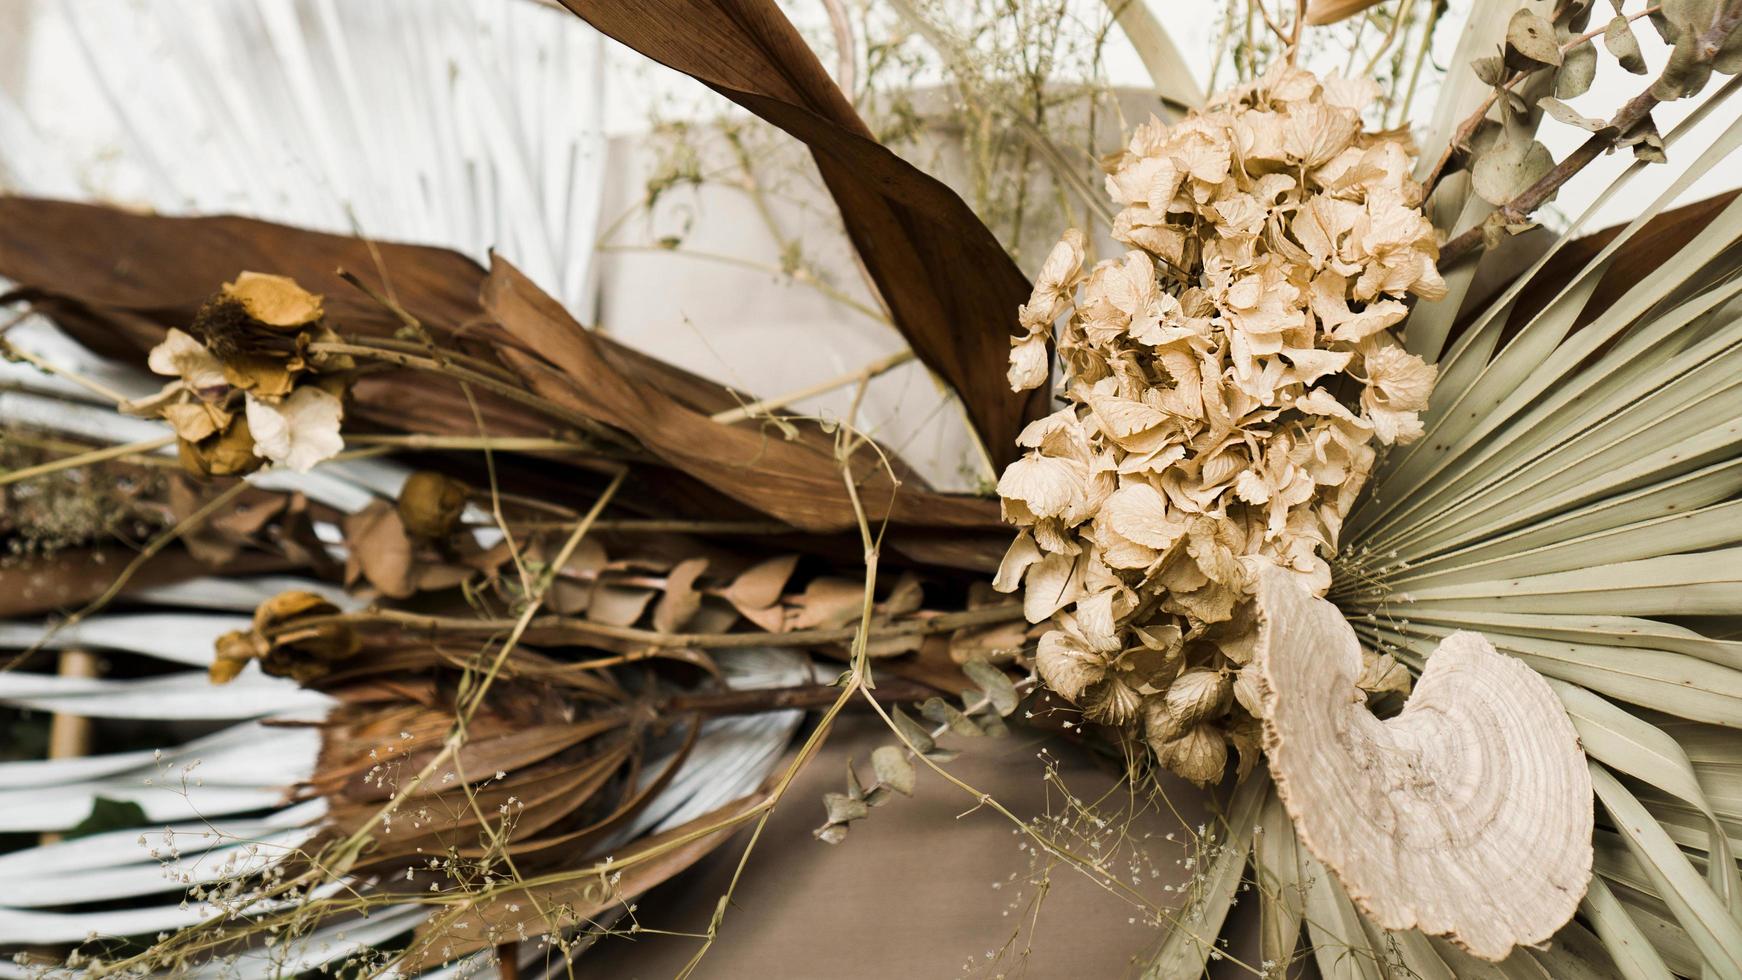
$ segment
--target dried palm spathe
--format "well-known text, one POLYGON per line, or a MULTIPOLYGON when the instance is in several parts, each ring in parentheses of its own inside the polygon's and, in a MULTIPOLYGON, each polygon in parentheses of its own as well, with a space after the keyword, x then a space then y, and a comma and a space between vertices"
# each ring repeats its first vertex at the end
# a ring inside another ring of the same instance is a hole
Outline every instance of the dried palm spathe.
POLYGON ((1113 234, 1133 249, 1084 273, 1085 239, 1074 231, 1054 247, 1019 318, 1028 333, 1014 340, 1008 380, 1019 391, 1045 382, 1053 323, 1069 313, 1056 347, 1064 363, 1066 408, 1030 425, 1017 440, 1027 450, 998 483, 1006 518, 1023 528, 1000 573, 1000 587, 1013 590, 1022 579, 1030 621, 1053 620, 1036 656, 1042 678, 1098 721, 1142 729, 1168 768, 1203 783, 1219 779, 1233 732, 1247 730, 1258 705, 1230 678, 1250 661, 1254 624, 1250 599, 1252 572, 1269 565, 1289 569, 1317 595, 1331 587, 1330 564, 1342 525, 1375 460, 1375 446, 1406 442, 1417 436, 1436 370, 1398 345, 1388 330, 1405 316, 1405 296, 1442 296, 1432 225, 1422 215, 1408 147, 1391 135, 1362 133, 1359 118, 1372 86, 1278 64, 1269 74, 1171 128, 1154 121, 1138 128, 1107 178, 1108 192, 1121 205, 1113 234))

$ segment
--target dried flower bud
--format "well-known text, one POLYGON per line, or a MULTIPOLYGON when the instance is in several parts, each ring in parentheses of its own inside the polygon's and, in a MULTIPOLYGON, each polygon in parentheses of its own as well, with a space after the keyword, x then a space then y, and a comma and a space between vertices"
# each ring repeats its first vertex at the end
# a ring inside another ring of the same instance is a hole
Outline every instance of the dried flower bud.
POLYGON ((434 471, 419 471, 410 475, 403 484, 397 500, 398 511, 405 526, 411 533, 427 539, 443 539, 451 534, 459 521, 469 497, 469 490, 465 484, 434 471))
POLYGON ((304 290, 288 277, 245 272, 226 285, 200 308, 189 328, 224 364, 231 384, 269 396, 288 392, 288 385, 278 375, 285 361, 299 354, 298 335, 319 323, 323 315, 321 297, 304 290))
POLYGON ((223 286, 220 296, 240 304, 249 317, 261 324, 285 330, 297 330, 318 320, 323 316, 322 297, 304 290, 291 277, 244 271, 233 281, 223 286))
POLYGON ((260 659, 263 672, 273 676, 289 677, 303 684, 331 672, 331 665, 355 655, 361 647, 361 639, 348 624, 340 622, 313 623, 298 627, 296 620, 338 614, 339 608, 317 594, 294 590, 278 594, 256 608, 251 630, 226 633, 216 641, 216 656, 209 672, 213 683, 226 683, 239 674, 249 659, 260 659))

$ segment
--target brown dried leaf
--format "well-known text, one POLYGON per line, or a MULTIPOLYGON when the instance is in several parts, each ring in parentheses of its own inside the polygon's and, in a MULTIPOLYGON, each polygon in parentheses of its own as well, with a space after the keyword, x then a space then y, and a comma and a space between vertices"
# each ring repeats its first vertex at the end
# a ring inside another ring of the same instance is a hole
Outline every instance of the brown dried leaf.
POLYGON ((601 583, 594 588, 586 610, 586 618, 590 621, 625 627, 634 625, 641 617, 649 604, 658 593, 651 589, 622 587, 601 583))
MULTIPOLYGON (((894 657, 916 652, 922 649, 927 637, 914 633, 907 633, 890 636, 875 636, 867 642, 865 648, 867 656, 880 659, 894 657)), ((874 625, 883 625, 879 620, 874 620, 874 625)))
POLYGON ((1006 663, 1012 660, 1025 644, 1027 639, 1026 623, 1019 621, 980 627, 970 627, 954 631, 948 639, 948 654, 955 663, 962 664, 975 660, 997 663, 1006 663))
POLYGON ((342 525, 350 557, 347 570, 347 581, 355 581, 359 575, 383 594, 395 598, 406 598, 415 592, 413 544, 394 504, 384 500, 376 500, 359 512, 343 518, 342 525))
POLYGON ((628 5, 614 0, 562 0, 597 29, 661 63, 696 78, 806 143, 837 204, 850 236, 898 325, 918 356, 957 391, 995 465, 1001 468, 1015 457, 1015 436, 1025 420, 1045 413, 1045 385, 1023 398, 1011 394, 1004 382, 1010 335, 1017 331, 1017 308, 1029 297, 1030 286, 994 236, 954 192, 880 145, 773 0, 646 0, 628 5))
POLYGON ((660 632, 668 633, 680 631, 701 606, 702 597, 694 583, 706 569, 709 563, 707 558, 693 558, 681 562, 668 574, 666 590, 660 597, 652 615, 653 627, 660 632))
MULTIPOLYGON (((581 326, 563 308, 505 260, 495 256, 491 273, 482 288, 483 306, 518 347, 503 349, 503 357, 539 395, 635 437, 653 453, 723 494, 805 530, 830 531, 857 527, 858 517, 843 486, 839 464, 828 441, 787 440, 755 428, 718 424, 660 389, 621 372, 595 334, 581 326)), ((906 476, 891 506, 892 485, 887 472, 864 452, 851 460, 868 519, 875 521, 887 516, 915 525, 991 527, 997 524, 996 509, 983 500, 928 492, 922 482, 906 476)))
MULTIPOLYGON (((191 555, 214 566, 230 561, 245 547, 256 542, 258 533, 285 509, 291 498, 285 495, 255 490, 243 492, 230 506, 182 534, 180 539, 191 555)), ((168 482, 168 496, 171 514, 177 523, 184 521, 208 501, 210 496, 199 484, 185 477, 176 477, 168 482)))
POLYGON ((863 607, 865 584, 861 581, 824 576, 812 580, 797 601, 798 610, 791 623, 792 629, 829 629, 842 627, 859 620, 863 607))
POLYGON ((919 611, 923 601, 923 586, 919 577, 911 572, 905 572, 898 579, 888 596, 881 602, 877 604, 877 611, 886 616, 900 616, 919 611))
POLYGON ((461 517, 469 496, 466 484, 438 472, 425 470, 412 473, 403 483, 396 502, 397 509, 407 530, 413 534, 427 539, 442 539, 451 534, 461 517))
POLYGON ((750 567, 738 575, 724 593, 726 599, 742 612, 764 610, 774 605, 780 598, 798 563, 799 555, 785 555, 764 560, 750 567))
MULTIPOLYGON (((568 380, 534 360, 535 381, 560 389, 552 398, 621 429, 659 433, 648 445, 689 475, 661 472, 657 480, 632 476, 632 493, 682 507, 696 517, 744 518, 741 501, 807 529, 838 530, 857 526, 827 435, 814 427, 801 428, 799 445, 766 436, 752 426, 721 426, 706 417, 741 402, 718 384, 587 332, 528 282, 517 287, 538 298, 506 322, 507 332, 479 323, 484 271, 468 258, 445 249, 375 242, 234 217, 171 218, 105 207, 0 195, 0 275, 13 280, 38 308, 92 350, 144 364, 146 352, 164 340, 164 323, 190 323, 218 284, 252 268, 287 275, 323 298, 323 312, 349 334, 390 337, 401 325, 396 317, 335 275, 335 269, 386 270, 407 307, 439 341, 485 357, 507 347, 524 359, 549 352, 568 380), (602 386, 583 403, 572 386, 602 386)), ((426 373, 394 371, 363 378, 353 387, 345 415, 389 430, 476 435, 479 423, 459 386, 430 383, 426 373)), ((892 515, 911 528, 959 527, 994 532, 1000 527, 995 503, 976 498, 931 493, 896 460, 903 488, 892 515)), ((486 390, 475 391, 487 431, 494 435, 549 436, 551 417, 486 390)), ((864 460, 859 483, 871 521, 889 516, 890 482, 864 460)), ((985 559, 977 546, 927 558, 974 568, 985 559)), ((937 534, 906 535, 913 548, 931 548, 937 534)))
MULTIPOLYGON (((596 539, 589 537, 582 539, 560 574, 553 578, 546 601, 552 610, 564 615, 578 615, 586 610, 593 595, 596 576, 605 568, 608 560, 606 550, 596 539)), ((504 549, 501 560, 508 559, 504 549)))

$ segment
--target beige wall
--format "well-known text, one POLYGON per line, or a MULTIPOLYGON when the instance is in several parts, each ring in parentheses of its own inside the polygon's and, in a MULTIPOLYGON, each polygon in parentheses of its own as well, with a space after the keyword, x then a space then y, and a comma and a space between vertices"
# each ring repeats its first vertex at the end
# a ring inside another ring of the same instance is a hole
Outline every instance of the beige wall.
POLYGON ((27 46, 25 42, 33 5, 31 0, 0 0, 0 91, 13 95, 17 94, 22 83, 26 67, 27 46))

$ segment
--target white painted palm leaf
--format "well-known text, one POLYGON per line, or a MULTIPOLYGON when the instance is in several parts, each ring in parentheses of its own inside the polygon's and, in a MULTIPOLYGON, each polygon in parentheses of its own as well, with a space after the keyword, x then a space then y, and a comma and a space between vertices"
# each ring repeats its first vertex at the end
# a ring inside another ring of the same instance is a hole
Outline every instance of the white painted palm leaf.
POLYGON ((525 0, 382 0, 362 4, 331 0, 214 0, 197 4, 32 0, 28 38, 16 54, 36 66, 19 96, 0 95, 0 177, 16 192, 75 199, 97 196, 172 214, 237 213, 331 232, 452 247, 480 260, 494 247, 571 308, 586 308, 604 167, 604 40, 570 14, 525 0), (91 137, 115 133, 120 145, 91 137))

